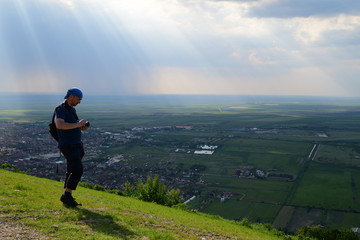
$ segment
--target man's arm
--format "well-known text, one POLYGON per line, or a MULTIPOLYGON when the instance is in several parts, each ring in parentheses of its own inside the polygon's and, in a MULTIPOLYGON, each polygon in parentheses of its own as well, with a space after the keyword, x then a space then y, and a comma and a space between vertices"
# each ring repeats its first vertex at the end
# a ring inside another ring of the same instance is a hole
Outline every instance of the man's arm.
POLYGON ((57 129, 64 130, 68 130, 77 128, 81 128, 86 125, 86 121, 82 119, 79 122, 75 123, 69 123, 64 121, 64 119, 58 118, 57 119, 56 117, 55 122, 57 129))

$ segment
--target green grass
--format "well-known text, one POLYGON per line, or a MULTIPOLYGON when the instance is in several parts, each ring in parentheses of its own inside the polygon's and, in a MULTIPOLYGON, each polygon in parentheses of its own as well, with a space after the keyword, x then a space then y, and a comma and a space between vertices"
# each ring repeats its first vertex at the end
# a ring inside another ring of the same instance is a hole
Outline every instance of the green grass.
POLYGON ((284 239, 271 231, 267 231, 265 227, 259 224, 253 224, 249 227, 212 215, 207 215, 199 212, 194 213, 144 202, 112 194, 79 187, 76 191, 75 196, 79 202, 83 203, 83 207, 73 208, 66 208, 60 203, 59 198, 62 192, 62 183, 46 179, 38 178, 19 173, 0 170, 0 216, 3 221, 21 223, 44 234, 52 239, 157 239, 200 239, 207 236, 216 239, 220 236, 229 239, 256 239, 261 240, 284 239))
POLYGON ((287 192, 291 186, 292 182, 273 181, 261 180, 232 177, 231 183, 229 183, 224 187, 224 183, 228 182, 225 178, 221 176, 205 175, 202 179, 207 182, 215 182, 215 184, 208 186, 214 189, 211 190, 222 188, 222 190, 227 191, 237 192, 241 194, 246 194, 244 200, 255 201, 264 201, 272 203, 283 201, 285 197, 287 192))
POLYGON ((309 206, 328 209, 336 209, 349 211, 353 210, 360 211, 359 203, 360 189, 358 182, 356 182, 360 173, 359 169, 343 168, 330 166, 323 164, 311 163, 300 184, 292 200, 292 204, 300 206, 309 206))
POLYGON ((234 158, 234 166, 242 162, 248 163, 258 168, 265 170, 272 168, 280 172, 287 172, 295 174, 298 168, 298 161, 305 156, 311 144, 304 142, 296 142, 267 140, 261 139, 233 139, 226 142, 224 147, 219 150, 218 158, 234 158))
POLYGON ((356 151, 350 146, 342 146, 326 145, 324 144, 320 146, 320 147, 315 160, 320 162, 323 163, 348 166, 360 167, 360 154, 356 151))
POLYGON ((234 219, 239 220, 245 217, 251 221, 256 222, 254 221, 268 222, 272 223, 272 220, 276 215, 279 210, 280 210, 281 206, 277 205, 272 205, 258 202, 244 201, 240 201, 232 199, 226 200, 222 204, 219 199, 218 199, 207 207, 203 212, 221 215, 228 219, 234 219))
POLYGON ((275 219, 273 223, 276 228, 281 229, 286 229, 288 222, 290 222, 291 218, 292 218, 295 208, 291 206, 283 206, 275 219))

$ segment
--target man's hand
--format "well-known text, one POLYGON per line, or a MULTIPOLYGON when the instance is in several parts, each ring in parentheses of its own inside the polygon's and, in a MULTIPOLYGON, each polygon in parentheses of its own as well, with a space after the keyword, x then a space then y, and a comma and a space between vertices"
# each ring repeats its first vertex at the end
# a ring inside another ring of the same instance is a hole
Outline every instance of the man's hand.
POLYGON ((77 123, 81 126, 79 126, 81 130, 86 131, 88 128, 89 127, 85 124, 88 122, 82 119, 77 123))
POLYGON ((78 121, 77 126, 80 128, 84 127, 86 123, 87 122, 83 119, 82 119, 78 121))
POLYGON ((86 125, 85 125, 80 128, 82 131, 86 131, 89 127, 86 125))
POLYGON ((88 129, 88 126, 86 126, 86 121, 82 119, 79 122, 75 123, 68 123, 66 122, 62 119, 55 119, 55 123, 57 128, 63 130, 71 130, 69 129, 79 128, 84 131, 88 129))

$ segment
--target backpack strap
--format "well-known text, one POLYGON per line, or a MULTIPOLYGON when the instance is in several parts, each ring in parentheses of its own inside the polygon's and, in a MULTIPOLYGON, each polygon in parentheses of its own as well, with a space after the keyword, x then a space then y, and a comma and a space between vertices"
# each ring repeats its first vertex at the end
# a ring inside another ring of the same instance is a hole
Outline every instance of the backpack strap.
POLYGON ((63 106, 64 106, 65 102, 62 103, 57 106, 56 107, 53 114, 52 119, 52 124, 56 123, 55 122, 54 119, 55 121, 55 117, 57 109, 63 106))
POLYGON ((54 111, 52 119, 52 123, 55 123, 54 119, 55 119, 56 112, 58 108, 63 107, 69 111, 74 116, 76 120, 80 120, 79 119, 76 113, 70 109, 70 107, 64 100, 64 102, 60 104, 57 106, 56 107, 54 111))

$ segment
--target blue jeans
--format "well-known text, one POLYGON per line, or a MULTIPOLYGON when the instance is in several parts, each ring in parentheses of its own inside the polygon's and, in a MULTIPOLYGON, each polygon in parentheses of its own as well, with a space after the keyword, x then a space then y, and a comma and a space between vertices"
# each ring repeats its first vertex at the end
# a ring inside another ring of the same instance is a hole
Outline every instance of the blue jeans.
POLYGON ((65 179, 64 188, 68 188, 74 190, 75 190, 83 174, 83 170, 82 159, 84 155, 85 154, 84 149, 82 144, 70 144, 72 145, 67 145, 60 147, 59 146, 60 150, 66 159, 67 161, 67 170, 65 179))

